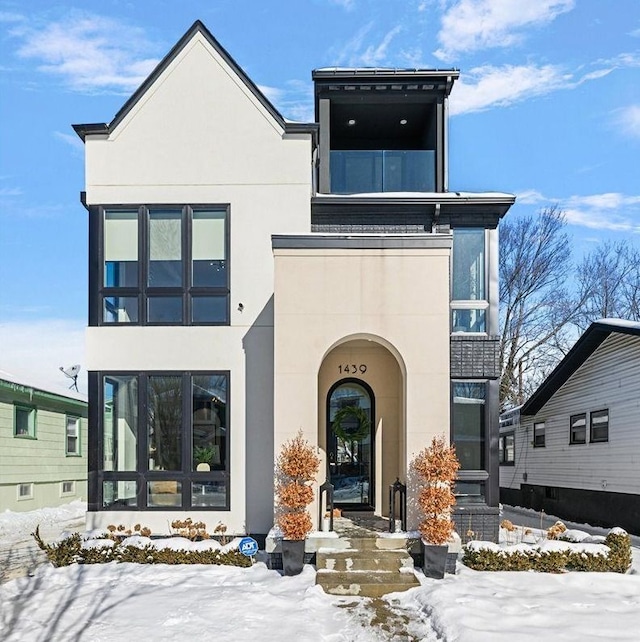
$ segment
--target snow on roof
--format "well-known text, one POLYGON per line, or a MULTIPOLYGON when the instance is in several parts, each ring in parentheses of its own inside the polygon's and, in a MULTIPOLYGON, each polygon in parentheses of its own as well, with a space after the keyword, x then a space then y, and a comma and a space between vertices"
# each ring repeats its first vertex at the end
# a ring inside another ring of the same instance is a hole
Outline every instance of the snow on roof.
POLYGON ((0 369, 0 380, 25 388, 30 388, 58 396, 63 398, 67 398, 87 403, 87 396, 73 390, 66 389, 61 385, 59 389, 49 384, 39 383, 33 380, 28 381, 24 378, 0 369))

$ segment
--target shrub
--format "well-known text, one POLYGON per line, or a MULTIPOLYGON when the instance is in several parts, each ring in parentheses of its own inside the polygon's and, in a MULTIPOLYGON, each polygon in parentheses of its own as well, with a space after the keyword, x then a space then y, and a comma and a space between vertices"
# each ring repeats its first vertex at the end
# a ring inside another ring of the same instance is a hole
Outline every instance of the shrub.
POLYGON ((529 570, 544 572, 560 573, 566 571, 611 572, 625 573, 631 566, 631 543, 628 534, 621 529, 613 529, 607 536, 605 543, 608 548, 607 555, 578 548, 573 550, 569 545, 566 549, 541 550, 539 546, 526 549, 520 547, 502 548, 490 543, 473 542, 464 546, 463 563, 474 570, 485 571, 517 571, 529 570))
POLYGON ((248 567, 252 565, 252 560, 235 549, 226 552, 212 549, 206 550, 175 550, 167 548, 158 549, 151 544, 141 547, 130 545, 124 545, 118 540, 114 541, 112 546, 95 546, 83 547, 81 537, 77 532, 58 542, 51 544, 46 544, 41 538, 38 526, 33 534, 38 545, 45 553, 49 561, 56 567, 68 566, 75 563, 80 564, 93 564, 113 562, 128 562, 144 564, 204 564, 231 565, 241 567, 248 567))
POLYGON ((311 485, 315 480, 320 462, 312 446, 303 438, 301 429, 296 436, 283 444, 276 466, 276 492, 278 496, 278 517, 277 521, 285 539, 294 540, 303 540, 312 528, 311 518, 306 507, 313 502, 314 494, 311 485))
POLYGON ((444 437, 434 437, 429 447, 422 450, 412 461, 412 467, 424 485, 418 496, 418 504, 425 518, 419 525, 419 529, 424 540, 432 544, 441 545, 449 541, 455 528, 450 516, 452 506, 456 504, 452 490, 452 486, 455 481, 459 465, 454 446, 445 444, 444 437))

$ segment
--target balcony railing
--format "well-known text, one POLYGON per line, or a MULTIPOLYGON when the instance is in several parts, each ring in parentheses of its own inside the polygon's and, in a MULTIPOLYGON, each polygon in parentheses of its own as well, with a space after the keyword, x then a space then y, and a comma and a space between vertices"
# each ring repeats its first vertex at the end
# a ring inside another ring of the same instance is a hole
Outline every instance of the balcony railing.
POLYGON ((352 150, 347 151, 330 151, 331 193, 338 194, 394 192, 435 192, 435 151, 431 150, 352 150))

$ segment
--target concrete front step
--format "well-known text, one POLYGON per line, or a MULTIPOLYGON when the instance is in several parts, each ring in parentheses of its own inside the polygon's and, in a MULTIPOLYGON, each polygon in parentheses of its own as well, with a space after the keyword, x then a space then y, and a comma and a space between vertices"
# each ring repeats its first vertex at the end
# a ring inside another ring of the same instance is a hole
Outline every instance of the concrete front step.
POLYGON ((316 570, 324 570, 344 572, 351 571, 381 571, 398 572, 402 568, 413 568, 413 560, 406 550, 356 550, 352 549, 338 550, 320 549, 316 555, 316 570))
POLYGON ((316 576, 316 583, 321 586, 326 593, 337 595, 347 595, 365 597, 379 597, 388 593, 407 590, 420 585, 413 572, 385 571, 356 571, 344 572, 324 570, 318 570, 316 576))

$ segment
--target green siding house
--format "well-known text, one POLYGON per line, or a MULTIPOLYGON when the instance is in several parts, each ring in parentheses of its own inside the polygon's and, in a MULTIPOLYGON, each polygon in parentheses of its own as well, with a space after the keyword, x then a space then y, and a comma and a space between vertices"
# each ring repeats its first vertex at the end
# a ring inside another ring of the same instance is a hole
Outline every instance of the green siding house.
POLYGON ((86 499, 87 479, 87 403, 83 396, 75 392, 59 393, 26 383, 5 372, 0 371, 0 510, 25 511, 61 505, 76 499, 86 499))

